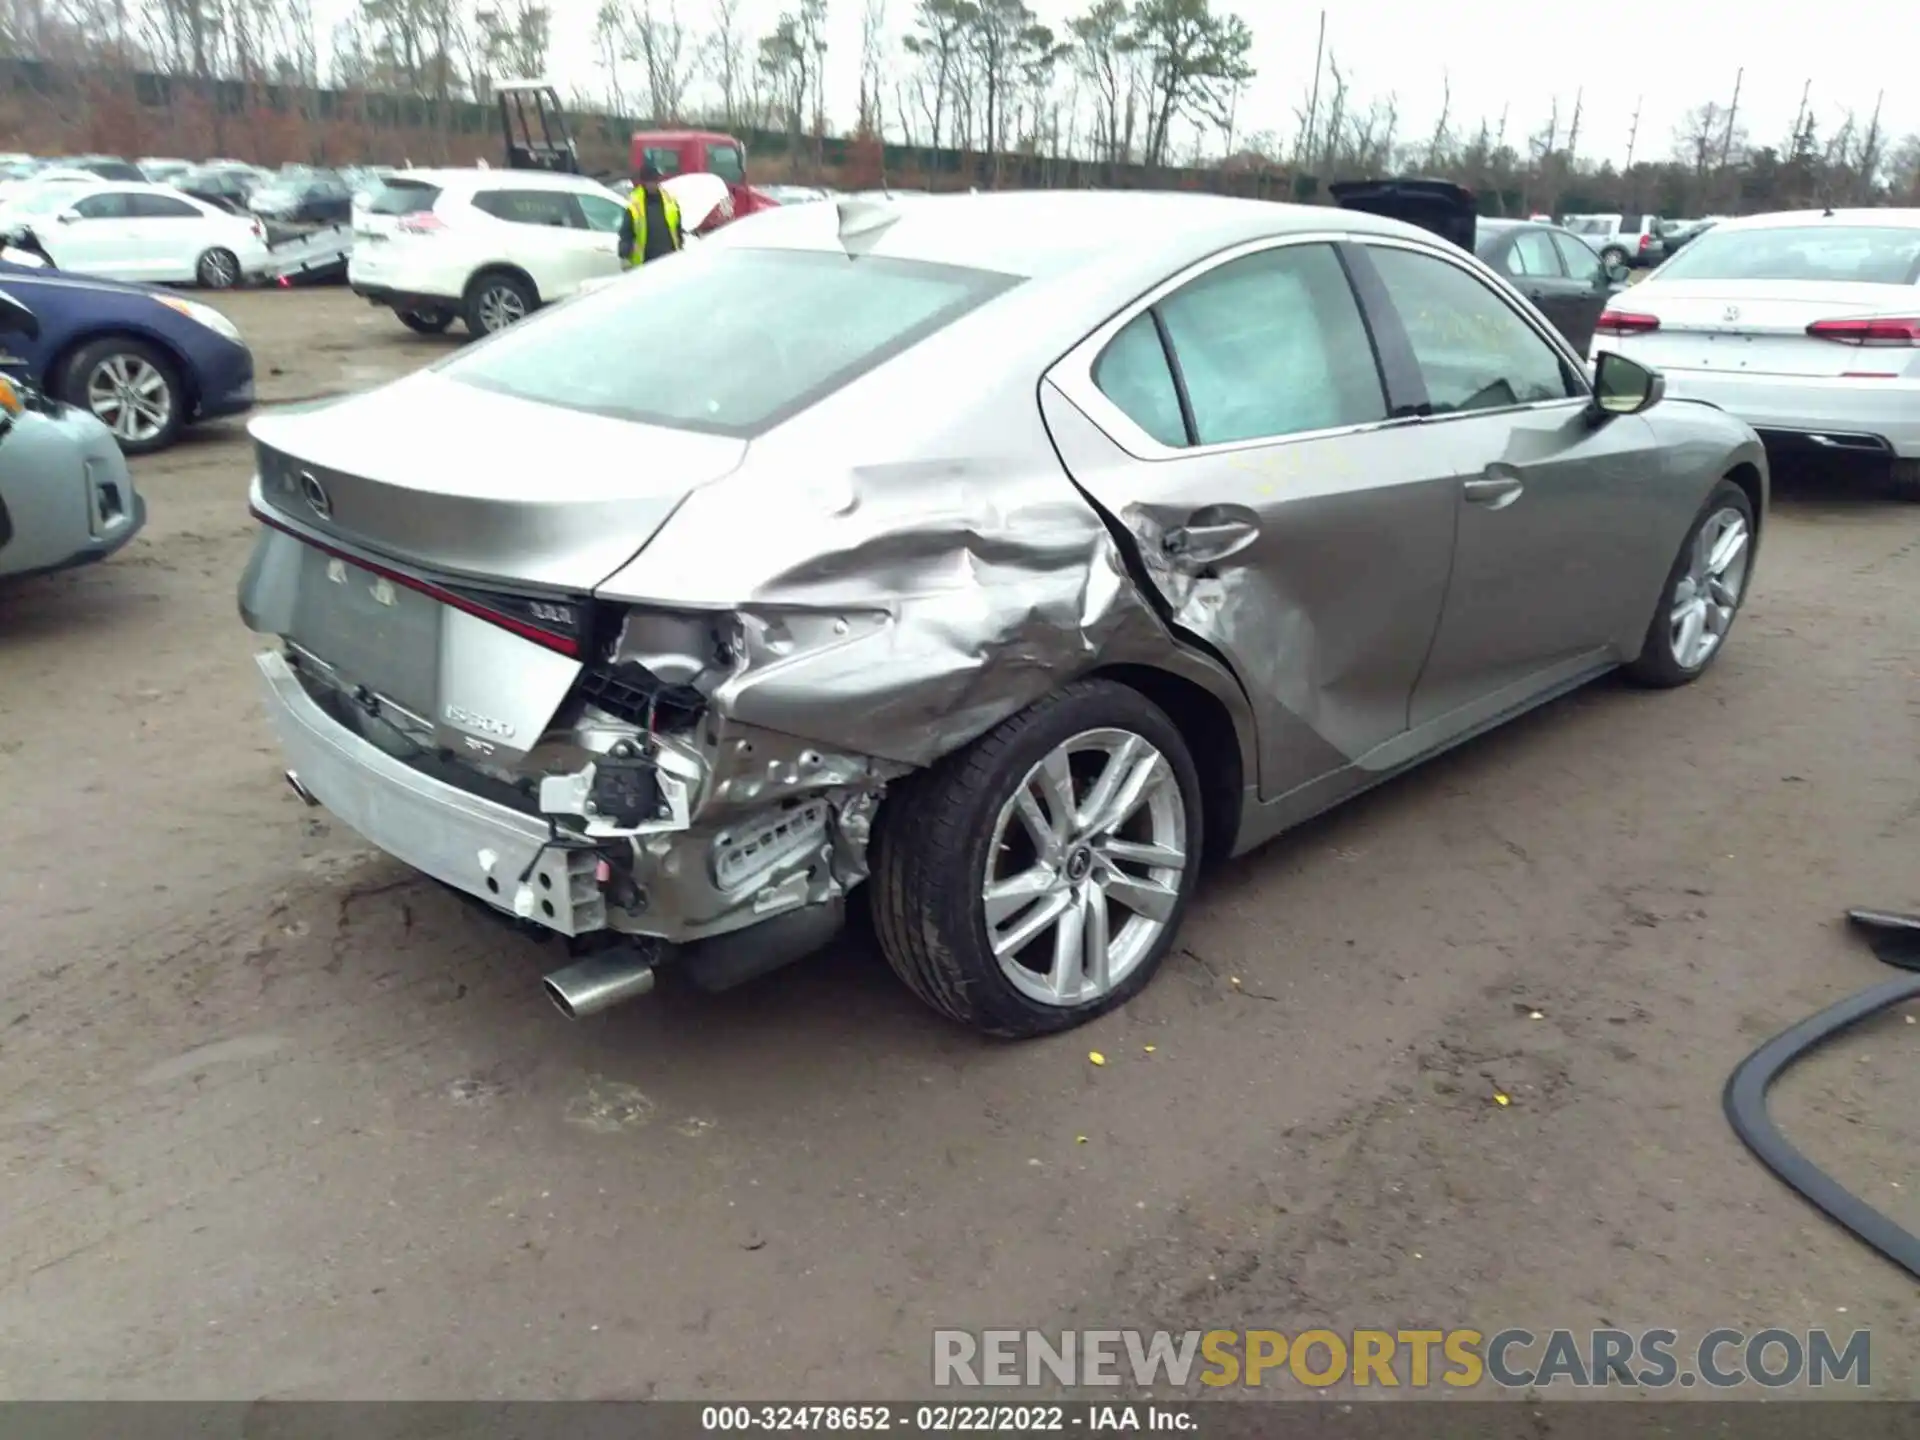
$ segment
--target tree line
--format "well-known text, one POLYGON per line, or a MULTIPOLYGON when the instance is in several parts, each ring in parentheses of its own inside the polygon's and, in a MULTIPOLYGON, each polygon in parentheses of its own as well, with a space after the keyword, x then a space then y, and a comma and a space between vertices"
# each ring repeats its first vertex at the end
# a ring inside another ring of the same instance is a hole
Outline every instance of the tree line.
MULTIPOLYGON (((988 185, 1032 174, 1031 157, 1069 158, 1075 184, 1197 165, 1262 178, 1258 191, 1315 199, 1333 179, 1416 171, 1469 185, 1490 211, 1655 210, 1668 214, 1731 213, 1806 204, 1920 203, 1920 135, 1889 136, 1874 108, 1818 104, 1809 80, 1791 132, 1773 137, 1750 136, 1737 75, 1726 98, 1699 103, 1668 136, 1642 135, 1637 105, 1623 163, 1616 166, 1583 123, 1584 93, 1553 101, 1546 116, 1523 120, 1483 95, 1465 103, 1443 73, 1438 119, 1414 133, 1395 94, 1370 94, 1327 41, 1324 14, 1316 37, 1314 77, 1293 103, 1288 131, 1248 130, 1242 119, 1257 81, 1247 20, 1209 0, 1097 0, 1056 30, 1017 0, 854 0, 798 0, 761 33, 744 23, 741 0, 602 0, 594 12, 565 10, 566 24, 590 25, 596 74, 568 94, 570 108, 627 122, 698 123, 783 136, 789 177, 827 179, 828 155, 848 153, 832 100, 855 99, 850 139, 905 151, 975 156, 967 178, 988 185), (827 86, 829 4, 860 4, 856 94, 833 98, 827 86)), ((531 0, 364 0, 323 34, 310 0, 0 0, 0 60, 24 60, 97 82, 74 92, 126 103, 111 77, 136 72, 167 77, 164 104, 187 103, 211 86, 268 87, 295 98, 293 123, 320 150, 321 91, 400 97, 445 139, 456 107, 488 102, 494 78, 543 74, 554 47, 556 7, 531 0)), ((0 123, 18 130, 100 131, 92 117, 15 106, 0 123)), ((221 127, 213 115, 223 153, 259 137, 246 123, 221 127)))

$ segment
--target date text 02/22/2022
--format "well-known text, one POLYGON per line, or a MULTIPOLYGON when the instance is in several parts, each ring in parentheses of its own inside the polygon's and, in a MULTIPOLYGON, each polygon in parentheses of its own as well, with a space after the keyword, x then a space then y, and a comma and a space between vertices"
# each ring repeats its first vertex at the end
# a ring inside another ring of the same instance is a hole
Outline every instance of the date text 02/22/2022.
POLYGON ((701 1431, 719 1434, 818 1432, 832 1433, 995 1434, 1150 1431, 1192 1434, 1199 1428, 1191 1408, 1129 1404, 1031 1405, 947 1403, 911 1405, 723 1405, 702 1407, 701 1431))

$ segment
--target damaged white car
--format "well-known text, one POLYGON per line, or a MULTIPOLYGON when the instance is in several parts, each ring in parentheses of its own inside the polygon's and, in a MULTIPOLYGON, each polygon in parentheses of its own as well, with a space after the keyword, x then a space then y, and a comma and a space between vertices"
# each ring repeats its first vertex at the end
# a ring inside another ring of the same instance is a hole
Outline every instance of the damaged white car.
POLYGON ((240 591, 245 622, 276 641, 258 659, 295 790, 424 873, 572 944, 546 988, 575 1016, 645 992, 668 963, 719 989, 818 950, 864 887, 888 961, 920 997, 950 1017, 998 1034, 1033 1035, 1085 1021, 1140 990, 1171 946, 1203 855, 1239 852, 1440 749, 1618 665, 1652 685, 1684 684, 1710 666, 1744 596, 1766 508, 1766 461, 1750 429, 1710 406, 1663 400, 1657 375, 1605 356, 1592 374, 1543 318, 1481 263, 1424 230, 1372 215, 1192 196, 1068 192, 845 201, 771 211, 363 397, 254 421, 260 539, 240 591))

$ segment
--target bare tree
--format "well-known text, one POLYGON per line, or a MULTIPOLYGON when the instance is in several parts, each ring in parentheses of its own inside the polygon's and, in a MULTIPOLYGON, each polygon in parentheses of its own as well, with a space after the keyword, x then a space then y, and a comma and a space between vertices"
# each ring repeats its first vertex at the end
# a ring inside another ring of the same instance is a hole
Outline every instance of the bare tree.
POLYGON ((740 0, 712 0, 711 29, 702 48, 703 69, 719 90, 723 120, 730 129, 739 125, 752 70, 749 60, 747 38, 739 17, 740 0))
POLYGON ((1444 150, 1450 146, 1449 126, 1451 99, 1450 77, 1443 68, 1443 97, 1441 107, 1427 147, 1427 169, 1436 169, 1444 150))
POLYGON ((880 138, 884 143, 885 129, 884 102, 884 77, 887 64, 888 34, 886 24, 886 0, 866 0, 862 15, 861 58, 858 122, 859 132, 880 138))
POLYGON ((700 63, 700 48, 678 14, 678 0, 631 0, 625 21, 629 55, 641 61, 646 79, 649 115, 656 121, 672 123, 683 119, 688 90, 700 63))

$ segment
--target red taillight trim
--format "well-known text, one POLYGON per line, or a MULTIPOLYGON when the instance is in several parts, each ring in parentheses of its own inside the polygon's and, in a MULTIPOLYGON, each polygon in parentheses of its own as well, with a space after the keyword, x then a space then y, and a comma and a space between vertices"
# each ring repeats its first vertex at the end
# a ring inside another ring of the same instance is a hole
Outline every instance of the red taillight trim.
POLYGON ((427 234, 446 228, 447 221, 430 211, 422 211, 402 216, 396 222, 395 229, 412 234, 427 234))
POLYGON ((250 503, 249 511, 256 520, 322 552, 508 631, 522 638, 575 659, 582 658, 582 645, 575 638, 551 632, 480 604, 458 592, 390 568, 319 540, 250 503))
POLYGON ((1640 313, 1606 310, 1601 315, 1596 323, 1596 332, 1611 335, 1648 334, 1661 328, 1658 317, 1640 313))
POLYGON ((1907 348, 1920 347, 1920 317, 1841 317, 1813 322, 1806 327, 1806 334, 1811 338, 1859 347, 1882 348, 1907 348))
POLYGON ((1643 233, 1639 238, 1639 249, 1643 251, 1649 249, 1652 243, 1652 235, 1643 233))

